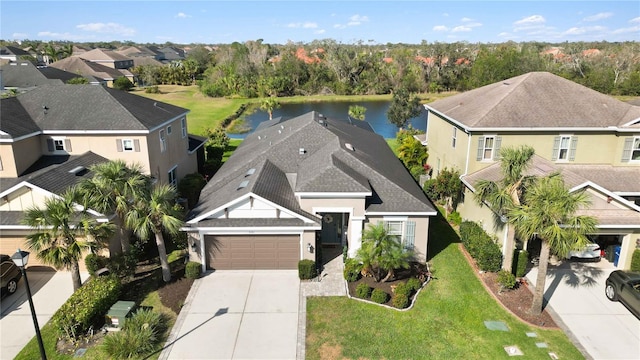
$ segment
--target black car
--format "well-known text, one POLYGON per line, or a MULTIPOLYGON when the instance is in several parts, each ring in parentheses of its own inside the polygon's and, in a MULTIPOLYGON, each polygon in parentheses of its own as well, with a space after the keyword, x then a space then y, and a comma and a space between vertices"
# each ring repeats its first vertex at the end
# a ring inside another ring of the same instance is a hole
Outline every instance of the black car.
POLYGON ((634 272, 617 270, 612 272, 606 281, 605 294, 608 299, 612 301, 619 301, 627 307, 634 315, 640 319, 640 272, 634 272))
POLYGON ((17 289, 17 284, 20 279, 22 275, 20 269, 16 266, 11 257, 7 255, 1 254, 0 257, 0 268, 1 288, 3 292, 7 292, 12 295, 17 289))

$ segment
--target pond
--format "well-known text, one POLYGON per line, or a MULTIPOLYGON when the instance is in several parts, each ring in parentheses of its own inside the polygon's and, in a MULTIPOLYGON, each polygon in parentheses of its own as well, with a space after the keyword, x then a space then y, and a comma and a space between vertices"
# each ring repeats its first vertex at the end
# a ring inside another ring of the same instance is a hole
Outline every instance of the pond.
MULTIPOLYGON (((366 108, 365 117, 365 121, 369 123, 376 133, 386 138, 396 138, 397 127, 389 122, 386 113, 391 103, 390 101, 359 101, 357 102, 322 102, 291 104, 282 104, 281 107, 273 111, 273 118, 282 117, 286 119, 292 118, 314 110, 324 115, 329 118, 342 119, 347 120, 348 109, 350 105, 359 105, 366 108)), ((259 109, 253 113, 244 116, 245 121, 244 125, 251 129, 248 133, 238 134, 228 134, 232 138, 244 138, 247 134, 251 132, 263 121, 268 120, 268 113, 259 109)), ((423 108, 422 114, 417 117, 410 120, 409 123, 415 128, 424 131, 426 130, 426 112, 423 108)))

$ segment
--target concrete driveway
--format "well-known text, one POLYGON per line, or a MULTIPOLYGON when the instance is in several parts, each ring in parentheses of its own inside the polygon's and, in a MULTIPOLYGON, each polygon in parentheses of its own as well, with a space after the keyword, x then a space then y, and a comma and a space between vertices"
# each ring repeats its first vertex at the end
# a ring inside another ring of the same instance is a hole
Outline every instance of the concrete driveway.
MULTIPOLYGON (((608 301, 604 293, 606 279, 614 269, 610 262, 603 260, 598 263, 593 263, 566 261, 554 264, 550 264, 545 285, 545 299, 561 320, 567 333, 574 338, 593 359, 640 359, 640 321, 636 318, 621 303, 608 301)), ((534 286, 537 274, 537 268, 533 268, 527 277, 534 286)))
POLYGON ((300 283, 296 270, 256 270, 236 271, 228 270, 207 273, 195 282, 162 353, 159 359, 296 359, 300 283))
MULTIPOLYGON (((0 328, 0 359, 13 359, 20 351, 35 335, 24 279, 21 279, 18 284, 18 289, 14 294, 3 296, 0 302, 1 307, 0 328)), ((28 270, 27 274, 37 317, 40 328, 46 324, 55 312, 68 298, 74 292, 70 273, 66 271, 38 271, 28 270)), ((81 274, 83 280, 87 278, 88 274, 81 274)))

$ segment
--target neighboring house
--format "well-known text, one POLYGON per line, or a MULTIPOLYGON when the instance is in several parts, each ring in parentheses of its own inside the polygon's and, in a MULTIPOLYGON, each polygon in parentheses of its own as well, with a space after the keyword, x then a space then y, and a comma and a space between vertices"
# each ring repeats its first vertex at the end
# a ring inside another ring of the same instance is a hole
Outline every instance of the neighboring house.
POLYGON ((481 208, 475 204, 473 194, 475 182, 496 172, 498 168, 500 147, 528 145, 533 147, 537 155, 547 162, 538 161, 547 173, 558 170, 574 180, 566 182, 575 190, 586 188, 593 200, 591 212, 600 221, 598 239, 611 239, 622 246, 617 267, 628 268, 633 250, 640 235, 640 223, 637 216, 640 206, 640 107, 625 103, 555 75, 544 72, 532 72, 427 104, 427 141, 430 155, 429 159, 436 176, 443 168, 458 169, 466 186, 464 202, 458 207, 462 217, 476 221, 483 220, 484 229, 495 234, 502 240, 505 235, 503 225, 495 219, 486 206, 481 208), (609 216, 611 207, 618 207, 625 215, 609 216), (601 199, 607 200, 606 205, 601 204, 601 199))
POLYGON ((0 59, 4 59, 13 62, 19 61, 24 57, 33 57, 29 52, 13 46, 2 46, 0 49, 0 59))
POLYGON ((126 75, 120 71, 101 64, 92 62, 78 57, 73 56, 55 62, 48 65, 50 67, 81 75, 85 77, 90 77, 94 78, 98 81, 106 83, 109 87, 113 86, 113 80, 126 75))
POLYGON ((103 65, 109 67, 113 69, 128 69, 133 67, 133 61, 130 56, 126 56, 115 51, 98 49, 94 49, 78 55, 76 56, 86 60, 103 65))
POLYGON ((353 123, 327 118, 316 112, 311 112, 286 121, 276 119, 247 136, 240 146, 203 189, 199 202, 190 214, 184 230, 188 232, 192 259, 202 263, 203 268, 226 269, 296 269, 300 259, 315 259, 319 249, 326 247, 347 247, 348 255, 354 257, 361 244, 362 233, 366 226, 383 221, 390 233, 398 236, 406 247, 416 250, 416 259, 424 262, 426 258, 430 217, 437 213, 433 205, 381 136, 375 134, 366 122, 353 123))
MULTIPOLYGON (((46 199, 62 194, 67 188, 92 175, 88 169, 92 165, 107 161, 108 160, 91 152, 73 156, 65 155, 46 155, 42 156, 18 177, 12 178, 1 178, 0 183, 0 253, 11 255, 18 249, 29 250, 25 242, 26 236, 34 231, 22 222, 25 211, 33 207, 42 205, 46 199)), ((93 211, 88 211, 97 221, 104 222, 109 221, 106 217, 93 211)), ((30 266, 42 265, 41 261, 34 255, 29 262, 30 266)), ((84 269, 84 262, 80 262, 80 266, 84 269)))
POLYGON ((148 49, 158 54, 156 59, 164 63, 169 63, 173 61, 179 60, 183 60, 186 58, 185 54, 183 50, 175 47, 170 46, 160 47, 153 46, 149 46, 148 49))
MULTIPOLYGON (((47 84, 56 85, 61 85, 74 78, 80 78, 84 76, 54 68, 42 67, 37 67, 30 62, 26 61, 18 61, 9 63, 0 67, 2 79, 1 90, 14 90, 21 92, 27 91, 39 86, 47 84)), ((99 84, 93 77, 87 80, 99 84)))
POLYGON ((197 171, 197 151, 202 144, 195 146, 188 133, 186 116, 189 110, 102 86, 82 85, 44 85, 18 96, 1 100, 0 147, 0 159, 2 163, 0 178, 14 178, 20 176, 43 155, 77 155, 90 151, 108 159, 122 159, 130 163, 139 163, 145 172, 159 181, 173 184, 186 175, 197 171))
POLYGON ((128 46, 115 51, 124 56, 131 58, 135 61, 136 58, 148 58, 158 60, 164 56, 148 47, 144 46, 128 46))

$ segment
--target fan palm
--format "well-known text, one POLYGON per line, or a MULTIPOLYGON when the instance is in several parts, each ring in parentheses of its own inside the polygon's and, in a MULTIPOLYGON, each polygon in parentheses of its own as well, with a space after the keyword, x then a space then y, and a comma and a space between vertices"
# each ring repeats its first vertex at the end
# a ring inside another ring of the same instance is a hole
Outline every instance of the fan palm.
POLYGON ((355 119, 363 121, 364 119, 365 121, 365 114, 367 109, 363 106, 357 105, 350 105, 348 109, 348 116, 355 119))
MULTIPOLYGON (((509 210, 520 205, 522 197, 527 187, 531 184, 535 177, 525 174, 530 164, 535 151, 532 147, 525 145, 517 148, 507 147, 502 148, 500 152, 500 162, 502 177, 501 181, 481 180, 475 184, 475 198, 479 205, 487 204, 494 213, 502 219, 508 215, 509 210)), ((511 271, 515 241, 515 233, 513 227, 507 223, 507 242, 504 254, 503 269, 511 271)))
POLYGON ((405 136, 402 141, 398 149, 398 157, 402 160, 406 167, 410 169, 416 166, 422 167, 428 158, 428 154, 427 149, 419 140, 412 136, 405 136))
POLYGON ((162 271, 164 281, 168 283, 171 279, 171 274, 168 262, 163 232, 173 235, 177 234, 183 224, 181 217, 181 207, 176 203, 177 193, 173 186, 165 184, 160 185, 156 185, 148 195, 137 202, 135 207, 128 213, 125 220, 125 224, 130 228, 142 239, 147 239, 152 235, 154 236, 158 250, 162 271))
POLYGON ((514 225, 518 235, 525 239, 540 238, 542 245, 540 254, 536 286, 530 312, 534 314, 540 314, 542 310, 545 283, 550 252, 552 251, 559 256, 564 258, 570 250, 586 246, 589 242, 587 235, 595 233, 597 221, 592 216, 576 215, 577 210, 585 208, 590 204, 587 194, 583 191, 571 193, 566 187, 562 178, 558 173, 546 177, 538 179, 524 194, 523 204, 513 208, 509 212, 509 221, 514 225))
POLYGON ((409 262, 413 255, 412 251, 403 248, 400 239, 396 236, 388 233, 383 222, 379 222, 374 225, 369 225, 364 231, 362 235, 362 245, 358 252, 356 257, 363 265, 363 272, 373 273, 376 281, 386 281, 395 276, 395 269, 409 267, 409 262), (386 272, 385 277, 381 280, 381 270, 386 272))
POLYGON ((70 188, 59 197, 55 196, 46 199, 43 208, 33 207, 27 209, 22 222, 36 231, 26 237, 29 248, 36 252, 37 257, 47 264, 59 269, 65 269, 71 272, 74 291, 81 286, 81 281, 79 269, 79 261, 82 257, 84 251, 90 251, 100 247, 102 242, 113 234, 112 224, 106 223, 99 223, 87 215, 83 207, 79 205, 82 199, 76 188, 70 188))
POLYGON ((267 97, 260 100, 260 108, 268 113, 269 117, 269 120, 273 120, 272 119, 273 110, 278 108, 280 107, 280 103, 278 101, 275 97, 267 97))

